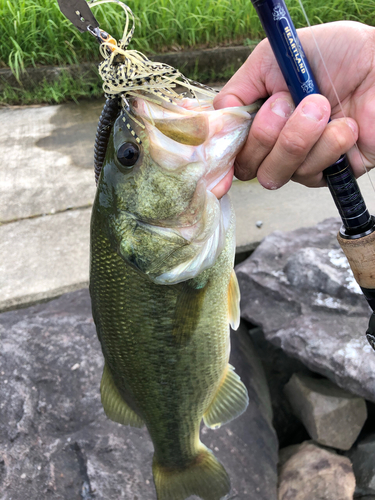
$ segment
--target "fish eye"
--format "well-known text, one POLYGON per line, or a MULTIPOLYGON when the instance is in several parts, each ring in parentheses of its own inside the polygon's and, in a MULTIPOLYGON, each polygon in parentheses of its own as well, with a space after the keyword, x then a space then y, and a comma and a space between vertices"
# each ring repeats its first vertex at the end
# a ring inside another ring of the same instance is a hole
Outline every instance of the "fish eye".
POLYGON ((140 155, 140 151, 138 145, 130 142, 126 142, 120 146, 117 152, 117 157, 122 166, 128 167, 132 167, 137 161, 140 155))

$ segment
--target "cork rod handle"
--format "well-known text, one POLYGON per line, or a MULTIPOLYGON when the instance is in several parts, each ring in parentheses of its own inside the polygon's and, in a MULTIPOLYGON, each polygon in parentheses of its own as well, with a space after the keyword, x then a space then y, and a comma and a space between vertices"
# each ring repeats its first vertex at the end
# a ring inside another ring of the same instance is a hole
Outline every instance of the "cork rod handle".
POLYGON ((356 280, 361 288, 370 289, 375 289, 375 232, 357 239, 345 239, 339 233, 337 237, 338 241, 348 260, 356 280))

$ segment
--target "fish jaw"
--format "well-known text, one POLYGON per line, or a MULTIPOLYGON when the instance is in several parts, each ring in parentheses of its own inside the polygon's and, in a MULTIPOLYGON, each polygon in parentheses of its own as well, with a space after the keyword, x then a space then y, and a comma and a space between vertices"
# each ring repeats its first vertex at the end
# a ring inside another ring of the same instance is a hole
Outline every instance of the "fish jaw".
MULTIPOLYGON (((187 246, 185 258, 181 258, 179 263, 163 272, 154 278, 154 282, 158 284, 168 285, 179 283, 196 277, 205 270, 213 266, 225 245, 226 235, 230 219, 235 217, 234 216, 228 195, 224 196, 219 202, 212 193, 208 192, 207 197, 209 201, 206 205, 211 213, 208 217, 214 213, 214 221, 210 224, 201 224, 202 229, 202 233, 194 238, 190 245, 187 246)), ((181 232, 186 235, 186 231, 181 232)))
POLYGON ((233 166, 235 158, 243 146, 249 131, 254 115, 253 111, 258 108, 246 106, 215 110, 211 101, 203 101, 200 107, 197 99, 183 99, 181 103, 167 108, 159 106, 138 98, 135 102, 135 108, 143 119, 150 138, 150 153, 153 158, 162 168, 173 169, 186 168, 190 164, 199 162, 204 164, 203 177, 206 183, 207 190, 211 191, 227 174, 233 166), (181 147, 182 143, 189 147, 181 147))
POLYGON ((231 216, 230 204, 225 200, 218 201, 211 191, 227 174, 233 166, 234 160, 246 139, 253 117, 247 107, 214 110, 211 102, 206 101, 200 108, 194 100, 184 100, 178 105, 160 106, 140 98, 130 100, 128 115, 122 114, 115 123, 112 144, 109 148, 98 189, 111 194, 111 209, 107 219, 113 244, 121 257, 157 284, 176 284, 195 277, 214 264, 224 245, 227 223, 231 216), (117 167, 116 151, 123 143, 133 139, 130 134, 126 116, 134 116, 142 126, 134 127, 142 142, 139 162, 129 172, 117 167))

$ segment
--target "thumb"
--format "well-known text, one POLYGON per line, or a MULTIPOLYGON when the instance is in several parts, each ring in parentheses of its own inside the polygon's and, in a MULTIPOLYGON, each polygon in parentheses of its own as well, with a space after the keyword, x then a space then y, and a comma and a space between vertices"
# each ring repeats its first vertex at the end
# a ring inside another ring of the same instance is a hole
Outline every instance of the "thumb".
POLYGON ((244 106, 244 102, 237 96, 233 94, 229 94, 220 92, 214 99, 213 104, 214 108, 217 109, 229 108, 230 107, 244 106))

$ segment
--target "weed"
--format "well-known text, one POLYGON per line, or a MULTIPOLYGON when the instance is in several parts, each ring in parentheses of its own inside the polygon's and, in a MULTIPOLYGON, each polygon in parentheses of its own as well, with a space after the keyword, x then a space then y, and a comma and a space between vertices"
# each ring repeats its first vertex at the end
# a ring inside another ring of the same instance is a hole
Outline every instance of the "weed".
MULTIPOLYGON (((242 44, 248 40, 260 40, 263 36, 263 30, 250 0, 129 0, 129 4, 136 17, 136 32, 131 47, 146 53, 164 52, 177 45, 183 49, 199 46, 210 47, 236 40, 242 44)), ((88 34, 79 32, 60 12, 56 0, 0 0, 0 23, 2 27, 2 41, 0 45, 0 65, 10 67, 17 77, 25 66, 47 65, 65 65, 99 59, 97 46, 88 34)), ((373 24, 375 17, 375 4, 373 0, 305 0, 304 4, 310 20, 313 24, 341 19, 350 19, 373 24)), ((101 26, 117 38, 121 37, 124 21, 124 17, 118 5, 105 4, 95 7, 93 11, 101 26)), ((298 0, 287 0, 288 7, 297 28, 306 24, 298 4, 298 0)))
MULTIPOLYGON (((264 36, 260 22, 250 0, 129 0, 128 2, 136 17, 136 30, 131 47, 147 54, 167 51, 176 48, 183 49, 231 44, 252 45, 264 36)), ((56 0, 0 0, 0 24, 2 28, 2 40, 0 44, 0 67, 10 67, 18 80, 25 67, 44 65, 62 66, 100 60, 98 46, 89 34, 80 32, 61 14, 56 0)), ((100 79, 87 81, 83 76, 76 78, 64 73, 52 84, 46 82, 32 89, 24 89, 21 84, 18 88, 6 84, 0 94, 0 104, 58 103, 71 99, 76 100, 82 97, 94 97, 102 94, 100 79)), ((373 25, 375 17, 375 0, 304 0, 305 9, 312 24, 335 21, 339 19, 354 20, 373 25)), ((123 10, 114 4, 105 4, 94 8, 94 14, 103 28, 117 38, 121 38, 124 22, 123 10)), ((234 72, 226 67, 220 75, 208 70, 204 75, 196 69, 186 76, 203 82, 226 79, 234 72)), ((297 28, 306 25, 297 0, 285 0, 297 28)))
POLYGON ((103 96, 102 84, 100 79, 89 81, 82 75, 75 77, 63 71, 57 80, 52 83, 45 80, 36 87, 29 89, 25 89, 21 87, 14 87, 9 84, 4 84, 3 89, 0 93, 0 105, 29 104, 38 104, 42 103, 53 104, 59 104, 66 101, 71 100, 77 101, 81 98, 97 98, 103 96))

